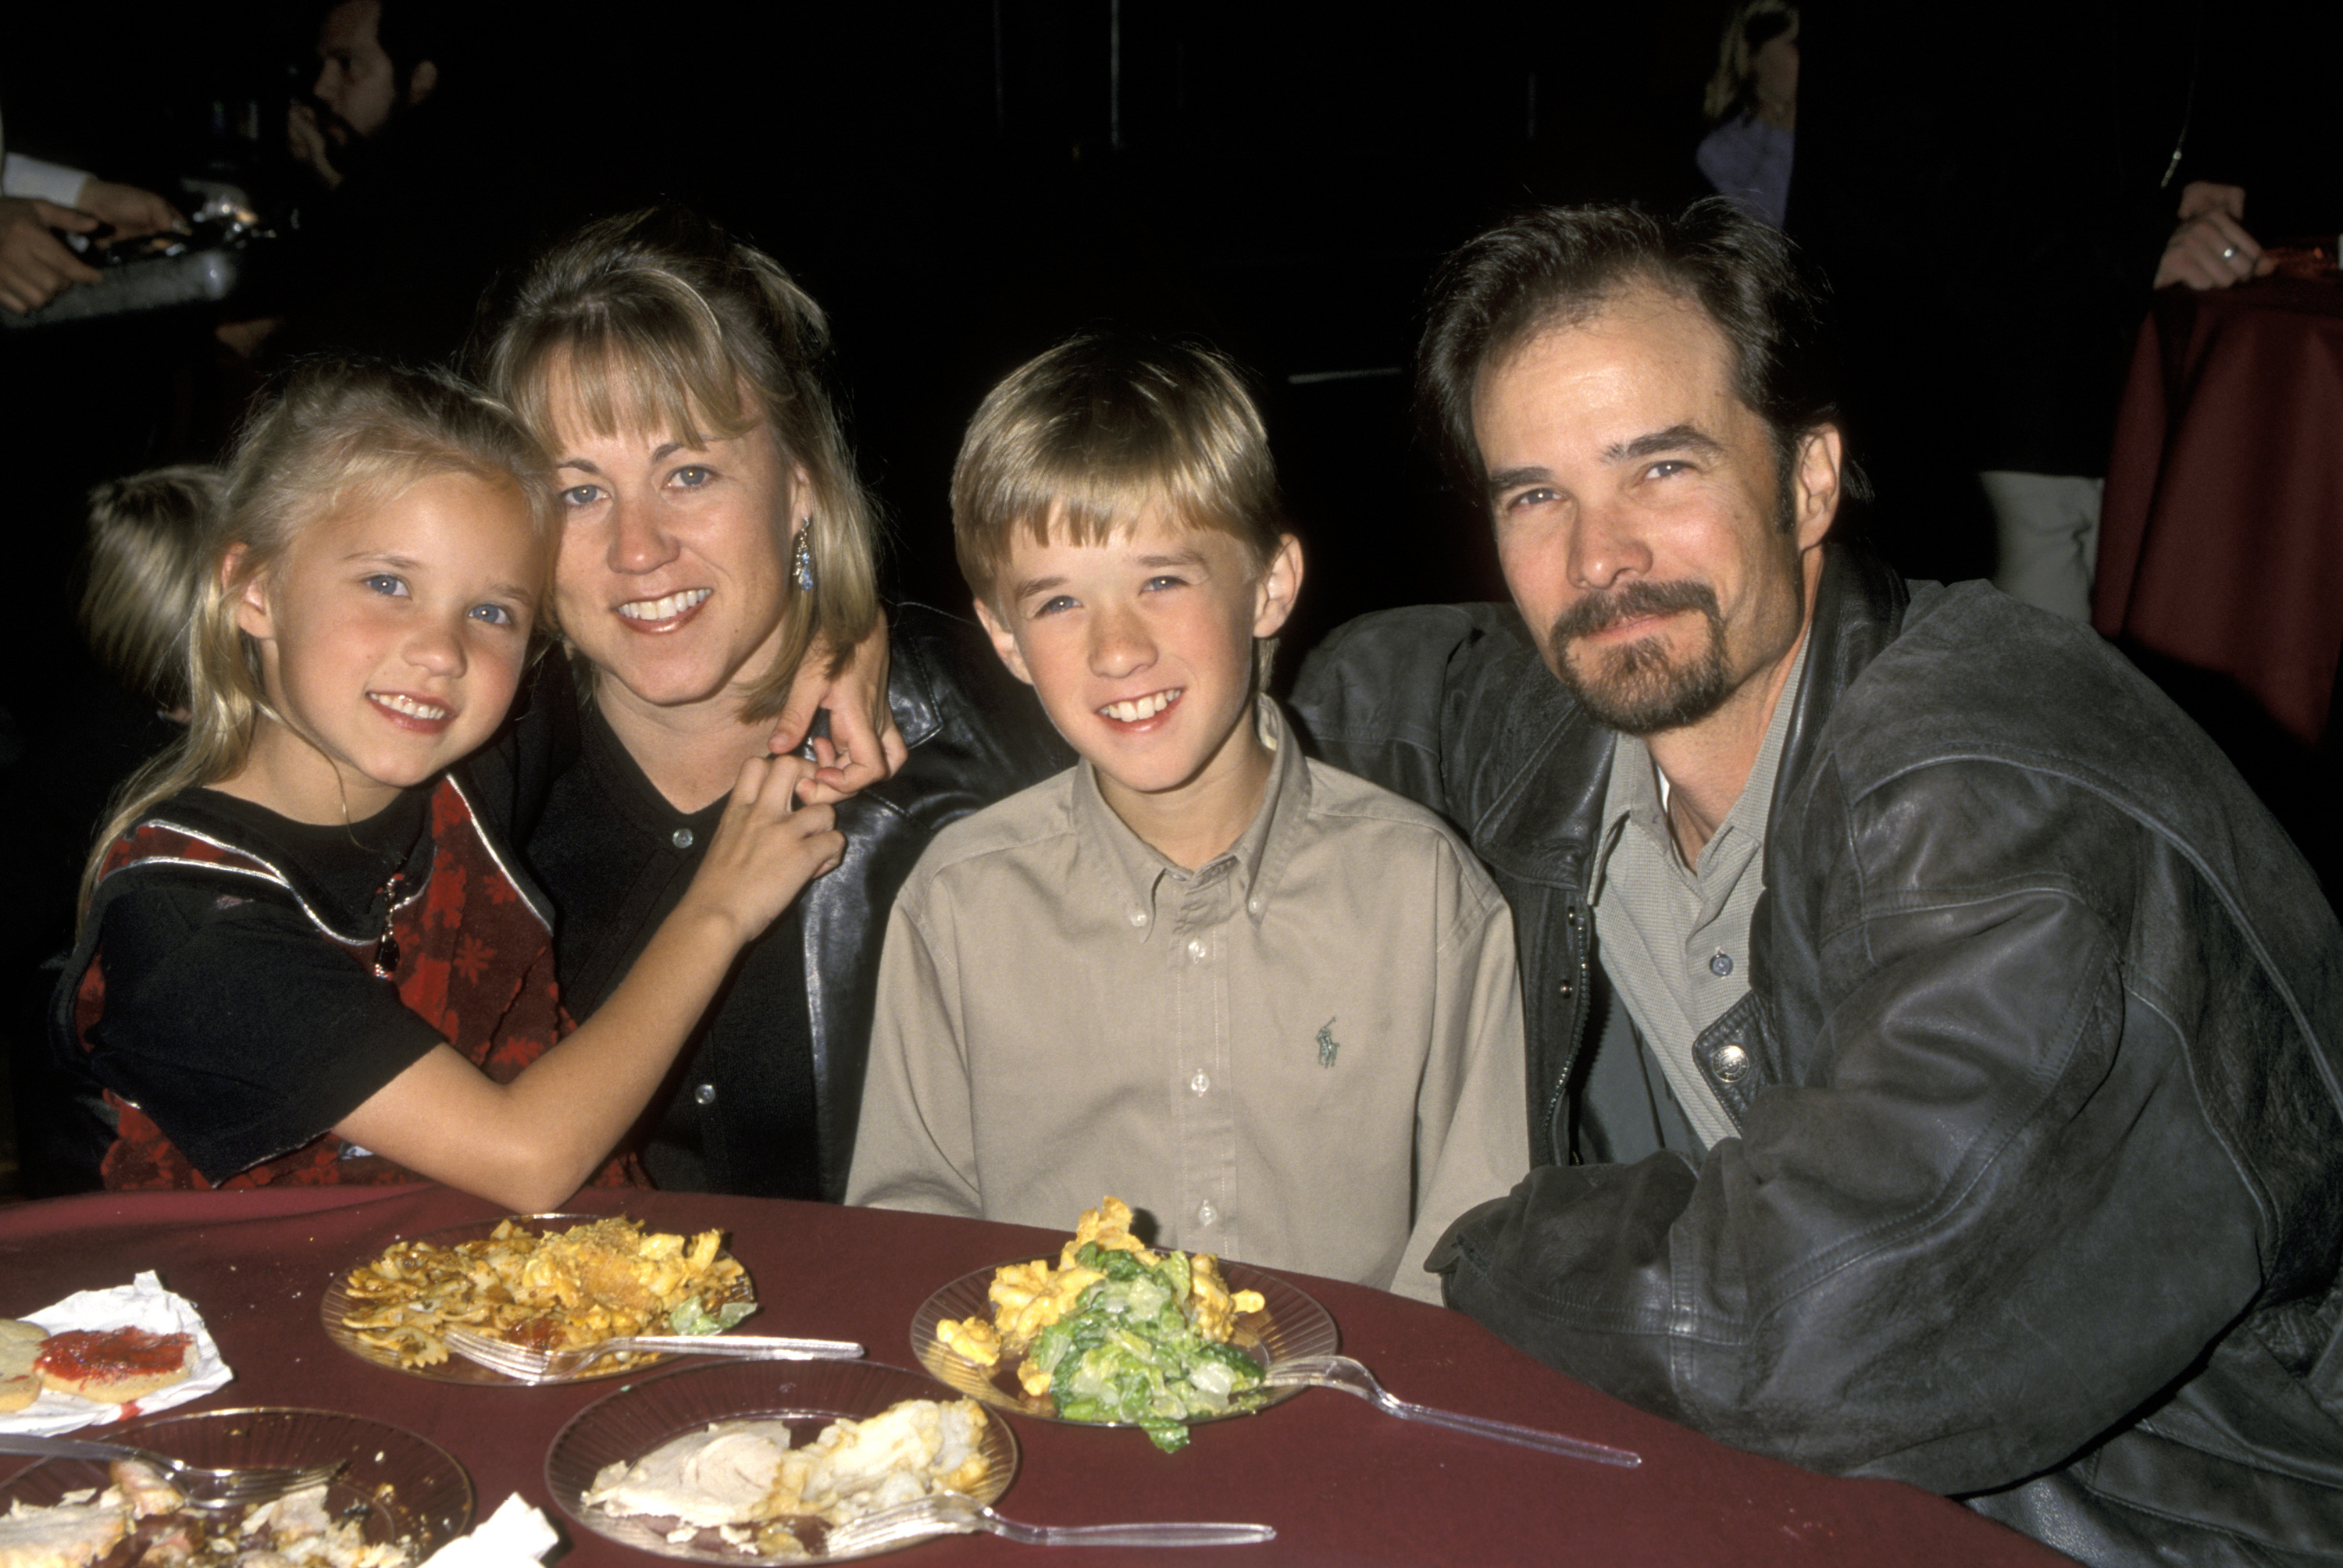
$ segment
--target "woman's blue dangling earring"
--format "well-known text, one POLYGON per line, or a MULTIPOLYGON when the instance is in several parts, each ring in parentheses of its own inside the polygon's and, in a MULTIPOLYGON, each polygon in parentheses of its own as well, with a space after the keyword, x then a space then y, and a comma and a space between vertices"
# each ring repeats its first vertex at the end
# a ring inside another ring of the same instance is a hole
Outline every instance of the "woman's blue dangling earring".
POLYGON ((809 515, 803 521, 796 538, 792 565, 792 573, 797 588, 801 592, 810 594, 815 588, 815 578, 809 538, 812 520, 809 515))

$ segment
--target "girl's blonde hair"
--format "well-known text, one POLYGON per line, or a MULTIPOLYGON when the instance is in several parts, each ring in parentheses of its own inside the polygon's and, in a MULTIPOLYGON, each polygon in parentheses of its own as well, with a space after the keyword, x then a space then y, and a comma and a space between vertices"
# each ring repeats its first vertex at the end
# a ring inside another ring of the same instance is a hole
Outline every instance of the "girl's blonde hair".
POLYGON ((1795 0, 1738 0, 1720 36, 1718 65, 1705 89, 1704 106, 1708 118, 1718 121, 1752 109, 1751 85, 1755 54, 1765 44, 1798 27, 1799 11, 1795 0))
POLYGON ((507 410, 449 375, 372 363, 324 360, 300 366, 246 422, 230 460, 225 494, 203 528, 181 658, 189 717, 185 734, 126 782, 85 868, 80 896, 85 912, 109 846, 159 799, 235 775, 246 762, 261 717, 284 720, 266 701, 257 646, 236 624, 236 607, 250 585, 267 577, 300 533, 315 521, 387 503, 422 479, 452 473, 517 488, 526 500, 539 540, 549 540, 556 527, 555 496, 541 454, 507 410))
POLYGON ((492 301, 482 321, 498 323, 477 356, 481 377, 549 450, 555 445, 554 398, 564 393, 594 435, 660 432, 695 447, 765 427, 785 464, 804 470, 811 495, 799 498, 803 518, 776 518, 772 547, 785 563, 802 520, 815 583, 808 594, 788 572, 785 635, 772 668, 755 677, 740 717, 765 719, 779 714, 799 668, 818 635, 832 651, 835 669, 876 624, 878 525, 822 373, 830 339, 824 313, 776 261, 691 211, 669 205, 591 223, 535 260, 505 300, 492 301))

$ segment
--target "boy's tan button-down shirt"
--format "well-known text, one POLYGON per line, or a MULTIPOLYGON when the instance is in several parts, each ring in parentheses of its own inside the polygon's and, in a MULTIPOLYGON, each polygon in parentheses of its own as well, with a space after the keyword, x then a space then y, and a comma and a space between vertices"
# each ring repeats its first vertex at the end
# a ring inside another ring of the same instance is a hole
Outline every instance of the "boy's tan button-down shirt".
POLYGON ((1109 1193, 1152 1217, 1156 1243, 1439 1298, 1422 1259, 1457 1213, 1509 1191, 1527 1168, 1522 1023, 1510 911, 1465 846, 1426 811, 1364 781, 1302 759, 1273 705, 1263 705, 1262 729, 1277 742, 1270 786, 1255 819, 1231 850, 1192 873, 1173 866, 1121 824, 1083 765, 945 829, 913 871, 891 914, 849 1201, 1068 1229, 1109 1193))

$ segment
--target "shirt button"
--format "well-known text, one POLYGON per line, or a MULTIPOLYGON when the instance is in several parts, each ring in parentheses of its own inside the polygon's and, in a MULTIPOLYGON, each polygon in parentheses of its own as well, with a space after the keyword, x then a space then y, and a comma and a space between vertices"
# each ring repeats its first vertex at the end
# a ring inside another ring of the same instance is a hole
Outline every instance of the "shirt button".
POLYGON ((1262 905, 1261 898, 1255 897, 1249 900, 1248 907, 1250 912, 1257 915, 1261 912, 1262 905))
POLYGON ((705 1106, 713 1104, 717 1098, 717 1091, 713 1083, 701 1083, 693 1090, 693 1099, 699 1105, 705 1106))
POLYGON ((689 827, 682 827, 674 830, 671 836, 671 842, 677 849, 689 849, 695 842, 695 835, 689 827))
POLYGON ((1733 960, 1729 954, 1721 950, 1715 953, 1709 961, 1708 968, 1713 975, 1722 978, 1731 974, 1734 965, 1733 960))
POLYGON ((1717 1050, 1713 1060, 1713 1066, 1716 1078, 1727 1083, 1736 1082, 1745 1075, 1749 1065, 1747 1054, 1738 1042, 1728 1042, 1717 1050))
POLYGON ((1144 910, 1134 908, 1129 911, 1129 921, 1135 927, 1144 927, 1148 920, 1148 915, 1144 910))
POLYGON ((1200 960, 1205 957, 1207 952, 1207 944, 1201 939, 1191 940, 1186 949, 1192 958, 1200 960))
POLYGON ((1210 1088, 1210 1081, 1207 1073, 1201 1069, 1194 1073, 1190 1084, 1192 1092, 1200 1097, 1206 1094, 1210 1088))
POLYGON ((1219 1217, 1218 1212, 1212 1203, 1208 1201, 1200 1205, 1196 1217, 1199 1223, 1207 1226, 1213 1224, 1219 1217))

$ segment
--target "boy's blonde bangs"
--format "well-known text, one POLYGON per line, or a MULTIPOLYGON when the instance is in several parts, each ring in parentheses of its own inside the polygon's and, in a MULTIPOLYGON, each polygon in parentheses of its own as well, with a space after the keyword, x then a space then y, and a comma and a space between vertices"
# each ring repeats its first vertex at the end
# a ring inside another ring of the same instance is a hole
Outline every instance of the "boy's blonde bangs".
POLYGON ((1102 546, 1131 532, 1151 514, 1181 528, 1221 533, 1238 541, 1255 572, 1264 566, 1275 543, 1273 535, 1265 547, 1258 530, 1227 508, 1231 487, 1222 474, 1183 471, 1108 474, 1077 467, 1061 477, 1040 473, 1027 474, 1002 487, 997 515, 1008 522, 999 532, 988 579, 997 588, 1017 536, 1044 547, 1055 541, 1080 546, 1102 546))
POLYGON ((963 574, 975 596, 998 608, 1001 580, 1020 534, 1037 544, 1101 545, 1131 529, 1152 509, 1183 528, 1223 533, 1241 544, 1258 572, 1280 546, 1282 509, 1264 427, 1233 366, 1207 347, 1086 337, 1064 343, 1021 367, 994 388, 971 422, 955 469, 952 492, 955 546, 963 574))

